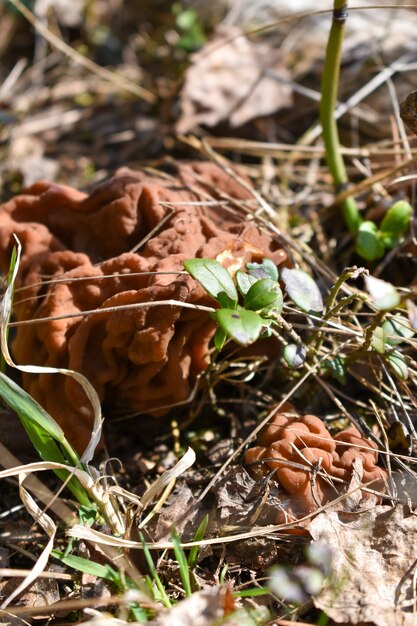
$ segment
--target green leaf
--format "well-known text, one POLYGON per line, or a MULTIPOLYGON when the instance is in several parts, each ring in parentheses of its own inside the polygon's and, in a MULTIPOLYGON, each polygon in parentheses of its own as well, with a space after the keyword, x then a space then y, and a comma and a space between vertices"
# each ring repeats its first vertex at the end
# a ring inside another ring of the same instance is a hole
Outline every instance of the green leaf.
POLYGON ((142 607, 136 603, 134 603, 129 605, 129 613, 132 619, 132 621, 141 624, 145 624, 149 621, 147 611, 142 607))
POLYGON ((241 294, 245 296, 253 284, 254 285, 260 279, 252 275, 244 272, 238 269, 235 276, 238 289, 241 294))
POLYGON ((371 346, 373 350, 380 354, 384 354, 386 350, 387 338, 385 329, 381 326, 377 326, 374 331, 372 335, 371 346))
POLYGON ((306 356, 306 349, 304 345, 300 344, 287 344, 284 349, 284 354, 283 352, 284 359, 290 368, 296 368, 300 367, 304 363, 306 356))
POLYGON ((414 329, 411 328, 409 320, 405 317, 401 315, 396 315, 391 318, 384 321, 382 325, 386 334, 386 341, 389 345, 394 346, 398 345, 405 340, 413 337, 415 333, 414 329))
POLYGON ((176 530, 174 529, 172 533, 171 539, 173 544, 173 548, 174 552, 179 568, 180 575, 186 597, 190 597, 192 594, 190 578, 190 571, 188 562, 183 548, 182 548, 180 539, 176 530))
POLYGON ((257 587, 253 588, 245 589, 241 591, 234 591, 233 594, 234 597, 242 598, 249 597, 258 597, 268 595, 272 594, 271 593, 270 589, 263 587, 257 587))
POLYGON ((65 437, 63 430, 43 408, 25 391, 20 387, 14 381, 4 374, 0 372, 0 396, 6 404, 20 416, 22 420, 30 420, 51 437, 60 443, 64 443, 65 437))
POLYGON ((183 30, 188 30, 194 27, 198 21, 198 17, 195 11, 191 9, 184 9, 177 15, 176 20, 176 25, 183 30))
POLYGON ((119 588, 123 587, 119 572, 107 564, 100 564, 78 556, 72 555, 65 556, 64 554, 54 549, 51 553, 53 557, 59 560, 66 565, 78 571, 92 575, 98 578, 109 580, 115 584, 119 588))
POLYGON ((139 533, 139 538, 141 542, 142 546, 143 554, 145 558, 148 569, 150 573, 151 580, 153 580, 160 594, 161 601, 166 608, 171 608, 172 604, 169 597, 159 576, 153 559, 150 551, 146 543, 144 538, 143 533, 139 533))
POLYGON ((338 381, 340 384, 345 385, 347 381, 346 380, 346 362, 344 358, 337 355, 334 359, 330 360, 326 360, 324 363, 324 367, 334 379, 338 381))
MULTIPOLYGON (((16 412, 32 443, 41 458, 46 461, 51 461, 66 464, 76 465, 79 461, 78 457, 67 441, 61 428, 45 410, 25 391, 6 375, 0 372, 0 397, 7 406, 16 412)), ((84 489, 76 478, 72 478, 68 483, 68 487, 80 503, 88 506, 90 502, 84 489)), ((68 478, 68 473, 64 470, 56 470, 56 473, 63 482, 68 478)))
POLYGON ((87 506, 83 505, 78 508, 78 514, 80 522, 84 525, 91 526, 96 521, 98 513, 98 508, 96 503, 92 503, 91 505, 87 506))
POLYGON ((402 200, 394 203, 390 208, 382 221, 380 228, 382 241, 387 248, 392 248, 397 245, 406 232, 409 226, 413 211, 412 207, 407 201, 402 200))
POLYGON ((232 278, 228 271, 217 261, 212 259, 191 259, 184 261, 184 267, 203 287, 209 294, 223 306, 234 309, 238 301, 238 295, 232 278))
POLYGON ((380 258, 384 255, 385 247, 383 241, 382 241, 376 225, 371 221, 364 221, 359 227, 356 240, 356 250, 357 254, 368 261, 372 261, 380 258))
POLYGON ((253 285, 251 286, 244 299, 244 307, 251 310, 268 312, 273 309, 279 313, 282 311, 283 303, 283 294, 277 282, 267 278, 259 280, 253 285))
POLYGON ((394 309, 400 302, 400 295, 392 284, 372 276, 366 276, 365 281, 366 287, 376 308, 382 311, 388 311, 394 309))
POLYGON ((246 263, 246 268, 249 274, 254 277, 258 280, 264 278, 270 278, 275 281, 279 280, 278 279, 278 270, 276 264, 270 259, 264 258, 261 263, 251 262, 246 263))
POLYGON ((263 319, 255 312, 242 309, 237 310, 224 308, 218 310, 215 315, 220 326, 224 331, 229 336, 238 344, 245 346, 255 342, 258 338, 264 325, 263 319))
POLYGON ((400 352, 395 350, 387 355, 387 360, 392 369, 399 378, 403 380, 407 380, 409 373, 408 367, 406 363, 405 357, 400 352))
POLYGON ((319 289, 315 281, 304 271, 297 269, 290 269, 284 268, 281 273, 281 277, 285 285, 288 295, 293 302, 295 304, 304 311, 316 313, 322 312, 324 307, 322 297, 319 289))
MULTIPOLYGON (((198 542, 204 538, 208 524, 209 520, 209 516, 207 513, 202 520, 194 536, 193 541, 198 542)), ((201 546, 195 546, 191 548, 188 557, 188 564, 191 570, 196 563, 197 559, 201 546)))
POLYGON ((214 339, 214 344, 217 351, 219 352, 223 349, 225 342, 227 338, 227 333, 220 327, 218 327, 215 334, 214 339))

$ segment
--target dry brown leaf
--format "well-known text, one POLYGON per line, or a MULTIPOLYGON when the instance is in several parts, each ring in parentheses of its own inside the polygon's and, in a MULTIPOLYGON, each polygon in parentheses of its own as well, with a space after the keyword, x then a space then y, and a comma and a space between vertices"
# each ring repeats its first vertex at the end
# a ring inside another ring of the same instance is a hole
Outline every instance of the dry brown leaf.
POLYGON ((208 44, 192 57, 192 64, 186 72, 185 83, 181 93, 181 103, 182 113, 176 129, 181 133, 189 132, 197 125, 215 126, 223 121, 228 121, 232 127, 238 127, 255 118, 271 114, 292 104, 292 89, 286 82, 289 76, 282 62, 282 52, 263 42, 251 41, 237 28, 227 28, 223 27, 208 44))
POLYGON ((333 549, 333 576, 322 592, 315 600, 315 605, 337 622, 357 624, 362 622, 371 623, 377 626, 410 626, 417 623, 415 590, 417 530, 417 517, 406 505, 398 504, 393 507, 382 505, 357 513, 334 511, 320 513, 310 524, 309 531, 316 542, 326 543, 333 549))
POLYGON ((229 607, 231 594, 228 588, 214 587, 194 593, 192 596, 180 602, 173 608, 164 613, 160 614, 157 619, 149 622, 149 626, 210 626, 225 615, 225 609, 229 607))

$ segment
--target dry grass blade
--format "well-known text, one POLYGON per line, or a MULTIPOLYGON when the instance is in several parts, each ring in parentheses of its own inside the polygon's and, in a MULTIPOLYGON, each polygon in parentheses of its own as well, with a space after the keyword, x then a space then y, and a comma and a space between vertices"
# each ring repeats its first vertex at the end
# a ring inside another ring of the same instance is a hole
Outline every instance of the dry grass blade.
POLYGON ((44 512, 43 513, 32 497, 22 485, 27 475, 27 471, 20 471, 19 476, 19 490, 21 499, 25 507, 30 514, 42 527, 48 536, 49 539, 32 570, 21 583, 2 604, 0 608, 5 609, 20 593, 31 585, 36 579, 39 574, 43 572, 46 566, 53 547, 57 527, 53 520, 44 512))
POLYGON ((147 490, 143 495, 141 499, 141 504, 144 508, 155 496, 158 493, 172 481, 182 474, 194 464, 196 457, 194 450, 189 448, 183 457, 179 460, 175 466, 162 474, 147 490))
MULTIPOLYGON (((31 474, 26 477, 26 488, 34 494, 49 509, 53 511, 57 516, 67 524, 73 522, 74 515, 73 511, 60 499, 56 497, 54 493, 36 477, 31 474)), ((1 465, 7 469, 5 470, 12 470, 19 466, 20 464, 19 460, 0 442, 0 451, 1 465)))

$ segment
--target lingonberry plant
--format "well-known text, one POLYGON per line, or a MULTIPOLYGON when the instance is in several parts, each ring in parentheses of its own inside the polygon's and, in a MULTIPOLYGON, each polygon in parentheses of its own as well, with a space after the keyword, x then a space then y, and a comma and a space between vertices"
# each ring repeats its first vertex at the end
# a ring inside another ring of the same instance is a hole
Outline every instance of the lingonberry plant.
MULTIPOLYGON (((284 295, 278 281, 278 269, 270 259, 265 258, 261 263, 247 263, 244 270, 237 270, 234 280, 229 272, 217 260, 207 259, 191 259, 184 262, 185 269, 191 274, 218 303, 219 308, 212 314, 218 325, 214 340, 216 349, 220 351, 228 338, 243 346, 250 345, 260 338, 270 336, 276 327, 287 332, 294 343, 287 343, 284 350, 284 358, 289 366, 298 367, 304 362, 306 352, 301 340, 281 315, 284 301, 284 295)), ((313 279, 302 270, 284 268, 281 272, 281 279, 287 295, 294 304, 304 312, 319 314, 323 309, 323 301, 318 287, 313 279)))

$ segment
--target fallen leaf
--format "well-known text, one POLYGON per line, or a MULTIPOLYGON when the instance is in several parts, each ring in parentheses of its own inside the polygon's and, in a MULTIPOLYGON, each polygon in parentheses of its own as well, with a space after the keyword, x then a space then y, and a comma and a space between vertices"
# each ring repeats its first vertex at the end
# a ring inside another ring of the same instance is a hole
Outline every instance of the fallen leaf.
POLYGON ((180 602, 173 608, 159 615, 156 619, 149 622, 149 626, 210 626, 225 615, 225 609, 230 610, 230 592, 228 588, 212 587, 203 591, 196 592, 190 597, 180 602))
POLYGON ((224 27, 217 31, 213 39, 192 57, 192 63, 186 72, 184 85, 181 94, 181 114, 177 127, 178 133, 187 133, 194 129, 196 125, 214 126, 223 121, 228 121, 232 127, 238 127, 255 118, 268 115, 292 104, 292 90, 288 83, 289 75, 283 64, 281 51, 263 42, 253 41, 246 37, 238 27, 224 27))
POLYGON ((410 626, 415 623, 415 578, 416 555, 412 547, 417 543, 417 517, 406 505, 398 504, 394 507, 379 505, 359 513, 333 511, 320 513, 310 524, 309 531, 315 542, 327 543, 333 552, 333 574, 320 595, 314 599, 316 607, 325 611, 328 616, 337 622, 357 624, 364 622, 382 626, 410 626))

